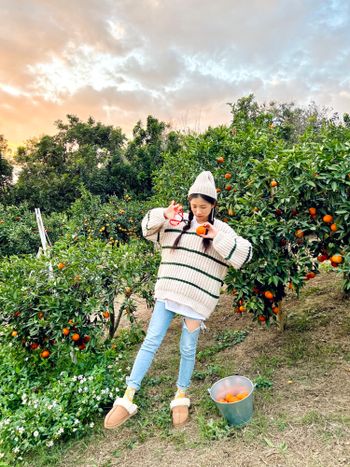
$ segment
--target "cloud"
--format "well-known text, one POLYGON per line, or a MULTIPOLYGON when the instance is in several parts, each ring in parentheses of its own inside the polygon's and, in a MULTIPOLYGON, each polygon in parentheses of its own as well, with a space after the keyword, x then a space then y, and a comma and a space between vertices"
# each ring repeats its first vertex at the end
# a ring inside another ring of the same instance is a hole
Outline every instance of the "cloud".
POLYGON ((173 123, 178 128, 192 127, 203 131, 207 125, 227 123, 231 117, 226 103, 253 92, 260 102, 274 100, 302 105, 314 100, 318 105, 329 105, 339 112, 350 111, 350 3, 339 0, 294 0, 249 0, 245 1, 219 0, 215 2, 207 0, 79 0, 72 2, 65 0, 2 0, 2 14, 0 69, 0 99, 1 132, 10 140, 18 141, 47 132, 55 132, 54 121, 70 112, 86 119, 90 115, 106 123, 122 127, 129 135, 134 123, 150 114, 173 123))

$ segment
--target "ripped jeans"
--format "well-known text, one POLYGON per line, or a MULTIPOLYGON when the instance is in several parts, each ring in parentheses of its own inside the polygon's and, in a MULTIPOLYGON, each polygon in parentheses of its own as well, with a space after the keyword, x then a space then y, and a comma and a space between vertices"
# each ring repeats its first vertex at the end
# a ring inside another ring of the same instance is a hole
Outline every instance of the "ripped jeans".
MULTIPOLYGON (((127 385, 137 390, 140 389, 141 383, 153 360, 154 356, 165 336, 170 324, 177 313, 165 309, 165 302, 157 301, 150 321, 146 336, 134 362, 130 376, 126 378, 127 385)), ((191 378, 195 363, 196 349, 201 326, 190 332, 188 329, 184 318, 183 320, 182 331, 180 341, 180 364, 177 383, 177 387, 184 391, 190 386, 191 378)))

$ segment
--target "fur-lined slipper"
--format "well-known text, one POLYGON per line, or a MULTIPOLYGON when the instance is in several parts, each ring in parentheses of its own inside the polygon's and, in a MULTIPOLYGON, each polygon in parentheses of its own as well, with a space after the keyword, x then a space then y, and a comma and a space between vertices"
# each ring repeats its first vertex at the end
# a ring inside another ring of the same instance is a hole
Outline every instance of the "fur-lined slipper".
POLYGON ((112 409, 108 413, 105 418, 104 423, 104 427, 107 429, 112 429, 117 427, 121 425, 134 415, 136 414, 138 409, 137 405, 131 402, 125 398, 117 398, 114 403, 112 409))
POLYGON ((185 397, 181 398, 173 399, 170 404, 170 407, 172 411, 172 415, 173 425, 175 427, 179 427, 183 425, 188 421, 189 415, 190 399, 188 398, 185 397))

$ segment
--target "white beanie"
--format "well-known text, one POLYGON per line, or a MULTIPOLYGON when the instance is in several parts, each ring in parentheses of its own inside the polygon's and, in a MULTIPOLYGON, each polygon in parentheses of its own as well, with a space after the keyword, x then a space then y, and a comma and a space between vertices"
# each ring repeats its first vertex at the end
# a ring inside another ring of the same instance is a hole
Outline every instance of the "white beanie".
POLYGON ((197 177, 195 181, 188 191, 188 196, 194 193, 203 194, 215 199, 217 199, 217 193, 213 176, 210 171, 202 171, 197 177))

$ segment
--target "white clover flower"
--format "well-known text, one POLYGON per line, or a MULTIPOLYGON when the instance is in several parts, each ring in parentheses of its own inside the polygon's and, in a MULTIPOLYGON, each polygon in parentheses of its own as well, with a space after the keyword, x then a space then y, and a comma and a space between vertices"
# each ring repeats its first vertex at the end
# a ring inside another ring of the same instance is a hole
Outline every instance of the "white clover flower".
POLYGON ((58 430, 57 434, 59 434, 59 435, 64 433, 64 429, 62 427, 58 430))
POLYGON ((79 388, 78 391, 78 393, 81 393, 82 392, 82 388, 79 388))
POLYGON ((46 443, 47 447, 52 447, 54 444, 53 440, 50 440, 46 443))
POLYGON ((16 454, 20 452, 20 449, 17 445, 13 450, 14 453, 16 454))
POLYGON ((80 423, 79 419, 75 419, 74 422, 74 424, 79 424, 80 423))
POLYGON ((78 378, 80 381, 84 376, 83 375, 79 375, 78 378))
POLYGON ((53 407, 52 403, 51 405, 50 403, 47 408, 49 409, 47 410, 51 410, 53 407))
POLYGON ((86 378, 82 378, 80 381, 80 384, 82 384, 86 382, 86 378))
POLYGON ((5 453, 1 452, 3 453, 0 453, 0 459, 4 458, 5 457, 5 453))
POLYGON ((101 400, 101 396, 97 395, 99 396, 96 396, 96 400, 100 401, 101 400))
POLYGON ((72 381, 77 381, 78 377, 77 376, 73 376, 72 379, 72 381))
POLYGON ((77 430, 77 428, 73 428, 72 432, 76 432, 77 430))
POLYGON ((5 419, 3 423, 5 424, 3 425, 8 425, 9 424, 11 420, 8 418, 9 419, 5 419))
POLYGON ((113 368, 113 365, 107 365, 109 366, 106 368, 111 369, 113 368))
POLYGON ((89 425, 90 428, 93 428, 95 424, 93 423, 95 422, 91 422, 89 425))
POLYGON ((119 392, 119 388, 115 388, 115 392, 119 392))
POLYGON ((87 393, 89 389, 86 385, 84 388, 85 393, 86 391, 87 393))
POLYGON ((36 430, 33 434, 34 437, 38 437, 39 436, 39 432, 36 430))
POLYGON ((33 405, 34 408, 38 408, 38 404, 36 401, 33 405))
POLYGON ((24 427, 18 427, 17 430, 19 433, 23 433, 25 431, 24 427))
POLYGON ((128 365, 127 370, 130 371, 130 366, 129 367, 128 365))
POLYGON ((93 376, 91 375, 88 377, 89 381, 92 381, 93 380, 93 376))

